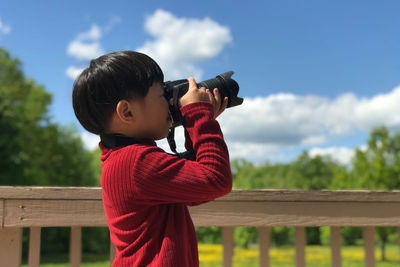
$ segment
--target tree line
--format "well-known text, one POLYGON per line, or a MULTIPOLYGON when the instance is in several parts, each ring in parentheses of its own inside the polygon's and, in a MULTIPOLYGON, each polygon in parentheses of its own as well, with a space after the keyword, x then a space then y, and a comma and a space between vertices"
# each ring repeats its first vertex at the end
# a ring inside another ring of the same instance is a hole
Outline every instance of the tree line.
MULTIPOLYGON (((99 149, 92 151, 85 149, 76 128, 72 125, 61 125, 52 121, 48 109, 52 99, 51 94, 45 90, 44 86, 38 84, 32 79, 25 76, 22 70, 22 64, 18 58, 13 58, 5 49, 0 46, 0 185, 83 186, 98 186, 101 172, 99 157, 100 153, 99 149)), ((238 159, 231 162, 234 188, 247 189, 304 189, 308 190, 329 189, 354 189, 391 190, 400 188, 400 133, 379 127, 372 130, 364 149, 356 148, 354 157, 350 165, 344 165, 327 156, 319 156, 311 157, 306 150, 290 163, 265 163, 257 165, 243 159, 238 159)), ((69 230, 62 228, 47 228, 42 234, 42 253, 50 253, 56 250, 68 251, 69 230)), ((88 228, 83 231, 83 250, 87 252, 108 252, 108 229, 88 228)), ((246 247, 257 242, 257 229, 238 227, 235 231, 235 243, 246 247)), ((273 227, 271 235, 273 245, 293 244, 292 229, 285 227, 273 227)), ((197 231, 199 242, 220 242, 221 229, 214 227, 198 227, 197 231)), ((325 244, 330 238, 326 228, 307 228, 307 239, 309 244, 325 244)), ((345 244, 355 244, 362 236, 361 229, 344 227, 342 233, 345 244)), ((394 228, 378 228, 377 232, 383 248, 394 233, 394 228)), ((27 239, 26 233, 23 239, 27 239)))

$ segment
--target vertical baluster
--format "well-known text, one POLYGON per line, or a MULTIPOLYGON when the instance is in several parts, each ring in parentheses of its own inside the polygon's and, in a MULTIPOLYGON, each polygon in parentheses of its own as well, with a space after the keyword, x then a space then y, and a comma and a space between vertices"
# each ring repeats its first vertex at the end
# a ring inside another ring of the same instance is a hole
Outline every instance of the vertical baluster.
POLYGON ((364 238, 365 258, 365 266, 368 267, 374 267, 375 265, 375 254, 374 256, 375 248, 374 240, 375 228, 373 227, 364 227, 364 238))
POLYGON ((260 264, 259 262, 260 267, 269 267, 269 257, 270 237, 270 228, 268 227, 259 227, 259 249, 260 257, 259 255, 260 264))
POLYGON ((29 241, 28 264, 29 267, 39 267, 40 262, 40 258, 41 232, 41 228, 39 227, 32 227, 30 228, 29 241))
POLYGON ((296 227, 295 230, 295 236, 296 256, 296 267, 305 267, 305 250, 306 240, 305 227, 296 227))
POLYGON ((0 260, 1 266, 14 267, 19 267, 21 262, 22 240, 22 228, 0 228, 0 260))
MULTIPOLYGON (((398 241, 399 243, 398 242, 399 248, 400 249, 400 227, 397 228, 398 232, 398 241)), ((400 252, 399 250, 399 255, 400 253, 400 252)))
POLYGON ((222 229, 222 233, 223 253, 223 266, 226 267, 232 267, 233 253, 233 227, 223 227, 222 229))
POLYGON ((80 227, 71 227, 70 244, 70 266, 73 267, 79 267, 81 262, 81 257, 82 251, 81 247, 82 247, 81 243, 82 235, 82 228, 80 227))
POLYGON ((332 267, 341 267, 341 228, 339 227, 331 227, 331 259, 332 267))

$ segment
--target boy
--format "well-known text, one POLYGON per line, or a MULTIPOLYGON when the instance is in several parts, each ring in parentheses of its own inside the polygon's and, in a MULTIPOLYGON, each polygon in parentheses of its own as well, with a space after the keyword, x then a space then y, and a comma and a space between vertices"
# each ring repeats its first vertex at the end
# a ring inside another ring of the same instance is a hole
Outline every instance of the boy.
POLYGON ((198 89, 193 78, 189 78, 189 91, 178 101, 186 129, 186 148, 195 150, 195 160, 182 159, 166 153, 155 145, 155 141, 167 137, 171 121, 168 110, 169 104, 164 96, 162 71, 156 62, 146 55, 131 51, 125 51, 107 54, 91 61, 90 66, 83 71, 74 84, 73 95, 73 105, 76 116, 85 129, 102 137, 100 142, 102 175, 101 180, 104 208, 111 239, 116 248, 116 256, 112 266, 166 266, 173 267, 186 266, 190 267, 199 266, 196 233, 187 206, 211 201, 230 192, 232 185, 228 151, 216 117, 223 112, 227 105, 227 98, 221 101, 218 90, 214 89, 215 98, 208 89, 202 88, 198 89), (123 137, 126 142, 113 144, 106 141, 109 136, 123 137))

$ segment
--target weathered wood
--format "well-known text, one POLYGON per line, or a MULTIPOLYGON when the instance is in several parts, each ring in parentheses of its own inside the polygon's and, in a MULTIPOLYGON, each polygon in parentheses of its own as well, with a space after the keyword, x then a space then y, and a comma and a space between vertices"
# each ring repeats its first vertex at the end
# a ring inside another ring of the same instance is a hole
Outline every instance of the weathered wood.
POLYGON ((106 226, 103 206, 101 200, 31 200, 27 199, 23 200, 16 200, 7 200, 5 205, 6 213, 4 224, 5 227, 30 227, 34 226, 38 227, 75 226, 106 226))
POLYGON ((295 227, 295 241, 296 261, 296 267, 304 267, 306 266, 305 257, 305 252, 306 238, 305 227, 295 227))
POLYGON ((110 267, 113 262, 115 258, 116 254, 116 248, 114 244, 110 241, 110 267))
POLYGON ((222 230, 222 234, 223 254, 223 266, 226 267, 232 267, 233 265, 233 239, 233 234, 234 228, 232 227, 223 227, 222 230))
POLYGON ((366 202, 281 202, 256 201, 216 201, 198 206, 191 207, 190 210, 194 223, 198 226, 293 226, 397 226, 400 224, 400 203, 366 202))
MULTIPOLYGON (((342 191, 260 190, 250 191, 237 190, 226 196, 210 203, 190 208, 195 226, 321 226, 325 225, 336 226, 400 226, 400 204, 398 200, 399 192, 342 191)), ((106 226, 100 188, 38 188, 0 187, 0 206, 0 218, 4 227, 88 226, 106 226)))
POLYGON ((9 199, 77 199, 98 200, 102 199, 101 187, 40 187, 32 186, 34 187, 6 186, 0 186, 0 198, 9 199))
POLYGON ((14 267, 19 267, 21 262, 22 238, 22 228, 5 228, 0 230, 0 260, 1 266, 14 267))
POLYGON ((262 267, 268 267, 270 266, 269 261, 269 257, 270 237, 270 228, 268 227, 259 227, 259 254, 259 266, 262 267))
POLYGON ((81 262, 82 246, 82 228, 80 227, 71 227, 70 242, 70 266, 73 267, 79 267, 81 262))
POLYGON ((331 227, 331 259, 332 267, 341 267, 341 228, 339 227, 331 227))
POLYGON ((375 232, 375 228, 373 227, 364 227, 364 238, 365 258, 365 266, 368 267, 375 267, 375 242, 374 238, 375 232))
POLYGON ((304 201, 306 202, 310 201, 317 202, 371 202, 400 202, 400 190, 386 191, 355 190, 334 190, 336 191, 328 190, 291 190, 262 189, 258 190, 234 190, 229 194, 219 199, 221 201, 293 201, 300 202, 304 201))
MULTIPOLYGON (((332 266, 340 266, 340 226, 365 226, 365 236, 366 267, 375 266, 374 253, 374 226, 400 226, 400 191, 332 191, 326 190, 316 191, 294 190, 235 190, 228 195, 206 204, 189 208, 196 226, 224 226, 224 242, 227 244, 224 251, 227 265, 232 259, 233 254, 232 231, 234 226, 252 226, 261 227, 261 233, 271 226, 296 226, 296 257, 301 257, 301 240, 305 238, 304 227, 311 226, 332 226, 332 266)), ((102 201, 102 193, 101 188, 63 187, 20 187, 0 186, 0 259, 6 258, 11 263, 6 266, 19 266, 21 256, 21 227, 33 227, 32 234, 38 231, 36 227, 65 226, 72 226, 71 237, 71 250, 77 248, 74 244, 81 239, 80 226, 106 226, 102 201)), ((298 266, 302 266, 303 258, 297 258, 298 266)), ((265 239, 260 245, 267 246, 265 239)), ((32 241, 39 238, 33 236, 32 241)), ((261 254, 260 259, 267 256, 261 254)), ((110 258, 113 252, 110 248, 110 258)), ((79 241, 79 251, 81 246, 79 241)))
POLYGON ((30 229, 29 242, 28 264, 29 267, 39 267, 40 261, 41 232, 41 228, 39 227, 31 227, 30 229))
MULTIPOLYGON (((317 202, 319 201, 324 202, 400 202, 400 190, 388 191, 351 190, 338 190, 334 191, 326 190, 278 190, 262 189, 260 190, 234 190, 229 194, 216 200, 217 201, 285 201, 306 202, 310 201, 317 202)), ((24 187, 0 186, 0 199, 75 199, 98 200, 102 200, 101 187, 24 187)))

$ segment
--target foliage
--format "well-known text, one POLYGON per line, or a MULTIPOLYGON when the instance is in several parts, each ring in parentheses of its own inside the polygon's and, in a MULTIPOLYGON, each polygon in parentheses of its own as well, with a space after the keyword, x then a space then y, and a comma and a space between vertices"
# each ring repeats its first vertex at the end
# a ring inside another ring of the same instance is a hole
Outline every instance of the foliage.
MULTIPOLYGON (((51 122, 48 113, 48 108, 52 98, 50 93, 46 92, 44 88, 33 80, 24 76, 20 60, 12 58, 6 50, 0 48, 0 158, 0 185, 81 186, 89 186, 98 185, 99 169, 99 164, 95 165, 93 157, 97 152, 86 151, 76 130, 70 126, 62 126, 51 122)), ((63 228, 43 228, 41 248, 43 253, 68 251, 69 237, 69 229, 63 228)), ((90 242, 98 242, 100 237, 107 237, 107 231, 97 229, 89 230, 84 229, 83 249, 88 249, 86 243, 90 242)), ((91 248, 96 248, 98 252, 104 251, 104 247, 90 245, 91 248)), ((23 241, 27 242, 27 234, 25 230, 23 241)))
MULTIPOLYGON (((391 190, 400 188, 400 134, 394 134, 390 135, 389 131, 384 127, 374 128, 370 135, 367 148, 363 150, 361 149, 356 149, 356 155, 353 161, 353 170, 347 181, 353 180, 352 185, 358 188, 374 190, 391 190)), ((390 235, 396 231, 395 228, 384 228, 378 227, 377 232, 381 245, 381 254, 382 260, 385 260, 385 246, 390 235)))
POLYGON ((27 161, 24 138, 32 131, 36 130, 41 121, 47 119, 44 115, 47 111, 47 106, 51 100, 51 96, 43 90, 44 89, 31 80, 24 77, 21 70, 21 62, 17 59, 12 59, 7 51, 0 48, 0 128, 2 129, 0 133, 0 156, 2 160, 0 162, 0 184, 13 184, 14 179, 20 179, 23 175, 24 169, 24 165, 27 161))
POLYGON ((22 71, 20 60, 11 57, 7 51, 0 47, 0 129, 0 155, 2 159, 0 163, 0 185, 62 185, 69 186, 94 185, 96 180, 94 176, 94 170, 91 165, 92 155, 84 149, 79 136, 73 128, 60 126, 49 121, 48 106, 51 102, 51 95, 33 80, 25 77, 22 71))
POLYGON ((196 233, 198 240, 199 243, 213 244, 217 243, 221 243, 221 238, 222 232, 220 227, 196 227, 196 233))
POLYGON ((235 245, 237 245, 244 248, 249 248, 250 246, 258 243, 258 228, 254 227, 235 227, 234 232, 234 237, 235 245))
POLYGON ((272 245, 279 246, 287 245, 290 244, 290 245, 294 244, 293 237, 294 233, 294 229, 293 228, 285 227, 273 227, 271 231, 271 241, 272 245))
POLYGON ((358 149, 356 151, 356 156, 354 162, 354 167, 353 178, 358 177, 359 185, 361 188, 365 188, 373 190, 380 189, 390 190, 391 189, 398 189, 400 186, 400 134, 397 134, 390 136, 389 132, 384 126, 373 130, 368 141, 368 146, 365 151, 358 149))

